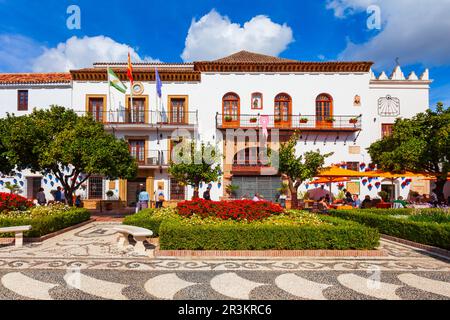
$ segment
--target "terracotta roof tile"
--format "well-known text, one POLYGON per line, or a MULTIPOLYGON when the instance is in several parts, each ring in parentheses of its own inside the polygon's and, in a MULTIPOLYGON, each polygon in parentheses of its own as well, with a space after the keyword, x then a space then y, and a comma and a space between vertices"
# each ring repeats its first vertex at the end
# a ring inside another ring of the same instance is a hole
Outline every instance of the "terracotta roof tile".
POLYGON ((298 62, 297 60, 293 60, 281 58, 276 57, 262 54, 255 53, 243 50, 243 51, 238 52, 226 57, 217 60, 211 61, 217 63, 268 63, 272 64, 275 63, 298 62))
POLYGON ((16 74, 6 73, 4 74, 0 73, 0 84, 25 84, 58 83, 70 83, 72 78, 70 73, 14 73, 16 74))

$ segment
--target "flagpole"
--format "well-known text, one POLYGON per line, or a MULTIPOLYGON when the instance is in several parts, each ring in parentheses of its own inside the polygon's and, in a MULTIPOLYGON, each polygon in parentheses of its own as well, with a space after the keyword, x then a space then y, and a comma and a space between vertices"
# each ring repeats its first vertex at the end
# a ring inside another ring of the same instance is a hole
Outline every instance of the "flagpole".
POLYGON ((157 82, 157 69, 155 66, 155 113, 160 122, 162 122, 162 117, 160 113, 160 110, 158 102, 158 97, 157 82))
MULTIPOLYGON (((107 65, 107 75, 108 93, 108 106, 109 104, 108 116, 109 116, 112 110, 111 92, 110 87, 111 85, 110 80, 110 76, 109 69, 110 67, 108 63, 107 65)), ((114 118, 115 117, 111 118, 114 119, 114 118)), ((110 119, 107 120, 110 121, 110 119)))

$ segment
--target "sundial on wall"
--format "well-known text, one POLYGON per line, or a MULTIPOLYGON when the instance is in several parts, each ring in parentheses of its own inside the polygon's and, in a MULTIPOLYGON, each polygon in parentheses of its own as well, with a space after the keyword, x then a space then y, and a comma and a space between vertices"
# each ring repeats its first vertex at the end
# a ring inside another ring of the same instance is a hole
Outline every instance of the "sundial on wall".
POLYGON ((378 99, 378 114, 381 116, 390 117, 394 116, 398 116, 400 113, 400 101, 398 98, 387 95, 386 97, 382 97, 378 99))

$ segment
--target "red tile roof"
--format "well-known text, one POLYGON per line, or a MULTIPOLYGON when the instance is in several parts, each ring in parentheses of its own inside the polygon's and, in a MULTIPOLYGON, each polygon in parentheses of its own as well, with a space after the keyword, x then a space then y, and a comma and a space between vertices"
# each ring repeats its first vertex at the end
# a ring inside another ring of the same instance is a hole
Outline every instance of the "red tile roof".
POLYGON ((212 61, 206 61, 194 62, 194 69, 201 72, 368 72, 374 63, 369 61, 347 62, 309 62, 286 59, 259 54, 246 51, 241 51, 226 57, 212 61))
POLYGON ((210 62, 223 63, 266 63, 271 64, 275 63, 298 62, 297 60, 293 60, 287 59, 261 54, 246 51, 242 51, 238 52, 226 57, 216 60, 210 62))
POLYGON ((8 73, 4 74, 0 73, 0 84, 38 84, 61 83, 70 83, 72 78, 70 73, 18 73, 12 74, 8 73))

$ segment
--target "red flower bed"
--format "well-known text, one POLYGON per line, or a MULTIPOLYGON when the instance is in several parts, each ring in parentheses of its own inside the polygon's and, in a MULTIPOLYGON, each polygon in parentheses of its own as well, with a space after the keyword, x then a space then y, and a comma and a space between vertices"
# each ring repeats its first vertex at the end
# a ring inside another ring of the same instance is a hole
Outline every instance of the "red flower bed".
POLYGON ((2 211, 19 210, 25 210, 33 206, 32 202, 25 198, 21 196, 15 194, 7 193, 0 193, 0 214, 2 211))
POLYGON ((283 212, 283 208, 277 204, 266 201, 259 201, 257 202, 249 200, 221 201, 218 202, 214 201, 209 201, 202 199, 198 199, 196 200, 180 202, 177 204, 178 214, 185 217, 189 217, 195 214, 204 218, 212 216, 212 217, 216 217, 226 220, 230 219, 239 221, 244 220, 252 221, 255 220, 261 220, 275 214, 279 214, 283 212))

